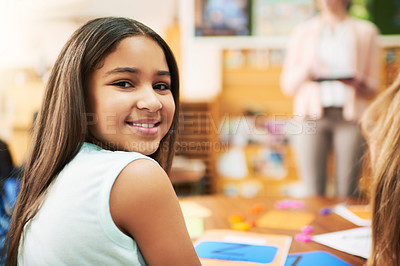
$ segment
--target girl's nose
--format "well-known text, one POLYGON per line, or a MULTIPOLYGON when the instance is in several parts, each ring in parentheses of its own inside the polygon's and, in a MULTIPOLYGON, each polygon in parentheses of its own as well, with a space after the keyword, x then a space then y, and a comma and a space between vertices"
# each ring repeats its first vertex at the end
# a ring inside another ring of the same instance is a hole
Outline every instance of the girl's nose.
POLYGON ((151 112, 156 112, 162 108, 162 104, 159 98, 157 93, 153 88, 152 86, 144 86, 140 91, 140 97, 137 103, 137 108, 140 109, 146 109, 151 112))

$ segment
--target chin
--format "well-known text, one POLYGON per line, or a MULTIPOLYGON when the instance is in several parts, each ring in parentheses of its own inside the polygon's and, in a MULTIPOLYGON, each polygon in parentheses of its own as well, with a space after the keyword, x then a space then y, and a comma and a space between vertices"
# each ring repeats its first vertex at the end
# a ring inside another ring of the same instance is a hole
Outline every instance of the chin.
POLYGON ((153 154, 158 150, 156 149, 152 150, 148 150, 142 151, 135 151, 137 152, 147 156, 149 156, 153 154))

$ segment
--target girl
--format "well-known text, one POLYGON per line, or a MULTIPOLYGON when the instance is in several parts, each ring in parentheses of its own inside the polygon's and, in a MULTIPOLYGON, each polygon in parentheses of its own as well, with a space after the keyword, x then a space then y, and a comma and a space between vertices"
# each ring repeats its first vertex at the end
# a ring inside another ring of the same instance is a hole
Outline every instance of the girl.
POLYGON ((379 96, 367 110, 362 119, 362 128, 370 148, 372 179, 372 253, 368 261, 368 265, 374 266, 385 265, 400 265, 400 156, 400 74, 394 84, 382 93, 379 96))
POLYGON ((34 128, 32 143, 27 159, 19 196, 12 220, 8 237, 7 265, 134 265, 199 265, 200 263, 188 234, 178 201, 167 175, 173 155, 179 103, 179 82, 177 64, 169 47, 161 37, 145 25, 130 19, 109 17, 92 20, 76 31, 64 47, 55 63, 46 90, 43 103, 34 128))

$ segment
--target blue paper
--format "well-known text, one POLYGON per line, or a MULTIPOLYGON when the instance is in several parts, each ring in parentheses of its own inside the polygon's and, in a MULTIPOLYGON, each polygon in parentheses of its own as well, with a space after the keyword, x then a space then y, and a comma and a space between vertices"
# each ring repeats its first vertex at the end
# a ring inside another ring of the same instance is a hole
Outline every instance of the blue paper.
POLYGON ((335 256, 334 255, 327 252, 321 251, 315 251, 311 252, 297 253, 289 254, 286 261, 285 266, 312 266, 316 265, 333 266, 350 266, 352 265, 348 263, 335 256))
POLYGON ((255 245, 247 244, 235 243, 221 242, 205 241, 199 243, 195 248, 197 253, 200 258, 217 259, 222 260, 239 261, 243 261, 259 263, 271 263, 274 259, 279 248, 272 246, 255 245))

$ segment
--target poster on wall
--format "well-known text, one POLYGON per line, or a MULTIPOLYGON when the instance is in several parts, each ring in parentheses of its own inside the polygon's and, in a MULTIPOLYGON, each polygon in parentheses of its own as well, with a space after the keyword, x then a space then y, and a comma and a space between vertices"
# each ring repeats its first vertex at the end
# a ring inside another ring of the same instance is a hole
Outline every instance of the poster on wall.
POLYGON ((195 0, 195 36, 246 36, 251 34, 251 0, 195 0))
POLYGON ((315 9, 314 0, 254 0, 253 9, 253 24, 254 26, 252 30, 254 35, 259 36, 282 36, 289 35, 294 26, 312 17, 315 13, 315 9))

